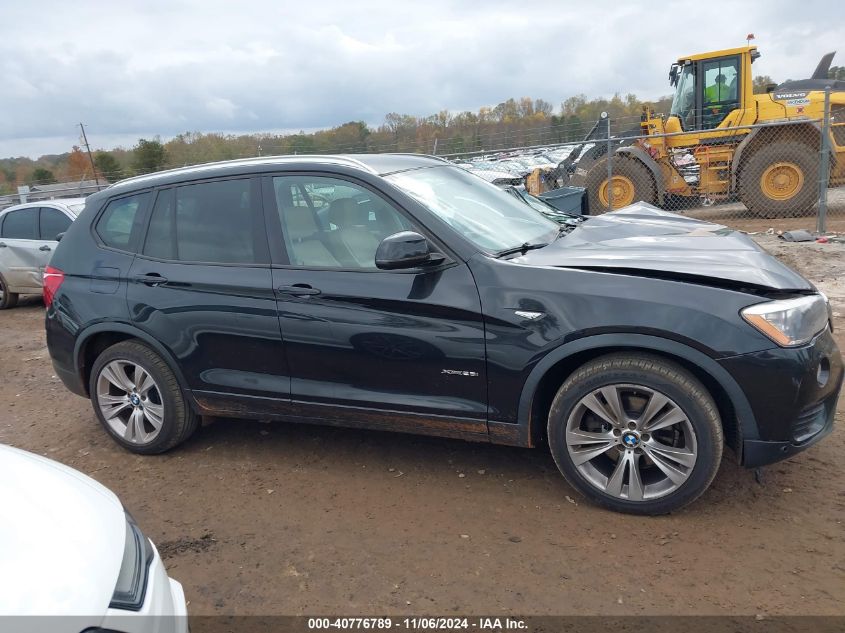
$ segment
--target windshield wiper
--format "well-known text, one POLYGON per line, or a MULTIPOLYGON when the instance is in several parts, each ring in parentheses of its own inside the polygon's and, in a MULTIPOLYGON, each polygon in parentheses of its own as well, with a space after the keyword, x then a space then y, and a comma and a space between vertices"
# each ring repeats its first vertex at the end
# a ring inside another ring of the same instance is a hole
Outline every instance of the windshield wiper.
POLYGON ((517 253, 524 254, 529 251, 541 248, 548 246, 548 243, 530 243, 526 242, 519 246, 499 251, 494 254, 496 258, 499 258, 517 253))

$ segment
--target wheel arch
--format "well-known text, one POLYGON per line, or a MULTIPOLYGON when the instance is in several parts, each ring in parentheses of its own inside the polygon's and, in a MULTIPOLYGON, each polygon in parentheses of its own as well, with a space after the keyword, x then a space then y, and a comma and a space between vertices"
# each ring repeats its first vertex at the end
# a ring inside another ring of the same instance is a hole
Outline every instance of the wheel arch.
POLYGON ((106 349, 117 343, 130 340, 137 340, 149 346, 162 358, 174 374, 191 407, 196 411, 196 405, 183 375, 175 358, 169 350, 147 333, 133 325, 122 323, 104 323, 91 326, 78 336, 75 346, 74 355, 75 368, 81 379, 86 396, 90 397, 89 388, 91 369, 97 357, 106 349))
POLYGON ((641 148, 636 146, 622 146, 615 153, 625 155, 641 163, 650 173, 654 182, 658 205, 662 205, 664 200, 665 190, 665 184, 660 167, 651 155, 641 148))
MULTIPOLYGON (((756 150, 770 142, 784 140, 806 144, 814 151, 820 151, 821 129, 818 123, 808 121, 802 123, 786 125, 775 125, 764 127, 753 128, 736 147, 731 163, 731 191, 735 191, 738 185, 738 176, 743 164, 743 159, 752 155, 756 150)), ((833 160, 833 152, 830 156, 833 160)))
POLYGON ((535 446, 545 440, 546 421, 552 400, 565 379, 579 367, 595 358, 616 352, 642 352, 663 357, 678 364, 692 373, 710 392, 718 406, 726 441, 741 462, 742 439, 755 439, 759 437, 756 422, 748 400, 732 376, 713 359, 705 354, 681 343, 655 336, 627 334, 605 334, 582 338, 562 345, 550 352, 536 365, 523 385, 518 411, 518 423, 524 428, 530 445, 535 446))

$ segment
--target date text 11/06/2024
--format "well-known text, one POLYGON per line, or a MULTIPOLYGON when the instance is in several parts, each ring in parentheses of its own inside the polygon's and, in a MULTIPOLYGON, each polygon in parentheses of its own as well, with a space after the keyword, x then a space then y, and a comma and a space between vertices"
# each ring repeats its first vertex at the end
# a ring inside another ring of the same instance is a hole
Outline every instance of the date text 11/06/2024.
POLYGON ((522 619, 491 617, 467 618, 411 617, 396 619, 381 617, 368 618, 364 617, 348 617, 346 618, 308 618, 308 630, 327 630, 331 629, 350 630, 358 630, 362 629, 377 630, 405 629, 410 630, 485 630, 489 631, 526 630, 528 625, 522 619))

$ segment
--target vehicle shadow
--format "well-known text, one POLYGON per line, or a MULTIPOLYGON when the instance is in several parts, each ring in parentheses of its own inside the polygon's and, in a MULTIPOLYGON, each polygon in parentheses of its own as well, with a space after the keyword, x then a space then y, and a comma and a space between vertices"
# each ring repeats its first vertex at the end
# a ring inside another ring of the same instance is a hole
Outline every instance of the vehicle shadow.
MULTIPOLYGON (((483 481, 514 486, 533 501, 558 504, 574 503, 592 507, 560 474, 546 446, 542 445, 532 449, 392 432, 305 424, 221 418, 204 418, 202 427, 192 440, 175 451, 187 454, 200 454, 213 450, 221 465, 247 460, 261 467, 285 466, 318 468, 335 480, 341 480, 351 472, 368 472, 374 477, 412 475, 421 479, 424 485, 440 485, 444 482, 461 482, 484 486, 483 481)), ((719 472, 703 498, 679 512, 693 514, 703 511, 711 514, 753 501, 761 485, 755 480, 754 472, 738 465, 732 451, 726 449, 719 472)))

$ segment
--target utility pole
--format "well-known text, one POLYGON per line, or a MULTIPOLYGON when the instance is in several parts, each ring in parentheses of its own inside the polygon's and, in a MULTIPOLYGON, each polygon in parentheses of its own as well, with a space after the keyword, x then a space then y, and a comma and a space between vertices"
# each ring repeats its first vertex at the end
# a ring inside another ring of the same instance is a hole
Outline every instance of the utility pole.
POLYGON ((86 148, 92 168, 92 169, 97 187, 99 188, 99 181, 94 161, 87 138, 85 131, 84 126, 80 121, 79 125, 81 129, 84 144, 86 148))

